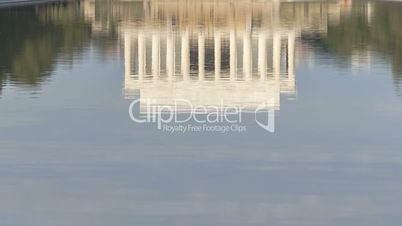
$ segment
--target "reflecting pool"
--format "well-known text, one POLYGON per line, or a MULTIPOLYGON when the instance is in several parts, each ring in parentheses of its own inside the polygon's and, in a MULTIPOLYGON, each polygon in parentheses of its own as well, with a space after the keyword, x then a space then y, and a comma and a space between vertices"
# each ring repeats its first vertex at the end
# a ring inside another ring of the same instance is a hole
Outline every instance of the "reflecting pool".
POLYGON ((0 225, 14 226, 93 225, 309 225, 399 225, 402 217, 402 2, 386 1, 351 1, 175 0, 135 0, 131 1, 84 0, 69 2, 0 9, 0 225))

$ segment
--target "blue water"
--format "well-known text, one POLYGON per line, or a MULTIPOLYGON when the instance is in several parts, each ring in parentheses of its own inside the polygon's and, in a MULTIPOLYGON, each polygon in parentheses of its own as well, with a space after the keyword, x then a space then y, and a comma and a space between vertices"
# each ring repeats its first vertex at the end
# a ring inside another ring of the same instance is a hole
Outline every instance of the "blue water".
MULTIPOLYGON (((138 27, 148 32, 156 26, 164 35, 169 20, 161 19, 145 23, 146 2, 98 2, 91 7, 85 4, 45 5, 1 10, 0 79, 0 225, 50 225, 304 225, 398 225, 402 220, 402 135, 401 60, 402 46, 400 29, 402 4, 382 2, 327 3, 289 2, 279 4, 279 24, 275 29, 299 28, 295 41, 295 88, 291 94, 280 93, 280 105, 275 111, 275 133, 266 131, 256 124, 253 115, 245 114, 242 124, 247 130, 240 133, 199 132, 169 133, 158 129, 155 123, 138 124, 131 120, 128 113, 130 103, 145 93, 128 98, 125 84, 124 25, 136 34, 138 27), (317 31, 315 9, 323 20, 324 30, 317 31), (288 15, 299 15, 298 8, 305 9, 302 17, 292 20, 288 15)), ((272 13, 256 3, 244 3, 252 9, 241 11, 243 3, 231 3, 240 10, 235 19, 242 27, 248 14, 251 18, 252 37, 256 37, 265 25, 260 25, 261 16, 272 17, 272 13)), ((182 1, 173 1, 170 6, 161 4, 157 10, 170 12, 177 24, 182 24, 178 11, 190 13, 182 1)), ((208 24, 204 21, 214 17, 201 14, 205 19, 187 20, 192 31, 203 25, 210 30, 231 25, 220 20, 208 24)), ((215 39, 207 33, 205 63, 207 76, 213 77, 214 62, 212 46, 215 39)), ((197 36, 190 41, 192 77, 197 76, 197 40, 197 36)), ((180 25, 173 28, 176 45, 176 64, 180 59, 180 25)), ((256 38, 252 43, 253 70, 257 70, 258 47, 256 38)), ((214 6, 216 18, 221 18, 229 4, 223 1, 222 6, 214 6)), ((242 40, 238 36, 238 60, 242 62, 242 40)), ((222 68, 228 73, 228 61, 223 60, 222 68)), ((281 49, 284 53, 289 47, 283 40, 281 49)), ((206 1, 200 5, 206 9, 213 3, 206 1)), ((147 54, 151 53, 151 41, 146 44, 147 54)), ((282 67, 286 67, 286 58, 282 52, 282 67)), ((229 45, 221 44, 224 51, 228 52, 229 45)), ((266 25, 270 33, 274 28, 266 25)), ((150 0, 150 6, 158 2, 150 0)))

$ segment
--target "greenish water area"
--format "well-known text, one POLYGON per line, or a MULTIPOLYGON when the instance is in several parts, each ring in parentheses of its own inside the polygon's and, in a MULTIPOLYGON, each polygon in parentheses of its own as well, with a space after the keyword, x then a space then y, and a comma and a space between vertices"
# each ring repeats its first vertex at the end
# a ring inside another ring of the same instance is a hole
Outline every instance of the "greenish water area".
POLYGON ((402 1, 240 1, 152 0, 137 1, 83 0, 0 9, 0 226, 125 225, 295 225, 376 225, 396 226, 402 221, 402 1))

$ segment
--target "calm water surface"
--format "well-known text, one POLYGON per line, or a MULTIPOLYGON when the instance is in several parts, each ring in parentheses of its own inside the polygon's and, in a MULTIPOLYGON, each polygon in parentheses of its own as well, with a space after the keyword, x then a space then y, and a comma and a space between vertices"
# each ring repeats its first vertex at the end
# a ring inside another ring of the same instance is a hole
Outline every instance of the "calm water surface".
POLYGON ((402 220, 402 5, 398 2, 350 1, 300 2, 241 1, 193 1, 187 0, 165 1, 82 1, 78 3, 45 5, 0 10, 0 226, 106 225, 372 225, 399 225, 402 220), (139 124, 131 121, 128 112, 132 100, 140 100, 134 109, 136 115, 148 114, 146 106, 151 98, 154 106, 171 105, 175 98, 186 98, 196 105, 216 105, 221 98, 229 105, 241 104, 254 111, 261 101, 269 101, 270 108, 275 110, 275 133, 269 133, 256 123, 253 114, 245 114, 242 124, 247 130, 240 133, 199 132, 171 133, 158 129, 155 123, 139 124))

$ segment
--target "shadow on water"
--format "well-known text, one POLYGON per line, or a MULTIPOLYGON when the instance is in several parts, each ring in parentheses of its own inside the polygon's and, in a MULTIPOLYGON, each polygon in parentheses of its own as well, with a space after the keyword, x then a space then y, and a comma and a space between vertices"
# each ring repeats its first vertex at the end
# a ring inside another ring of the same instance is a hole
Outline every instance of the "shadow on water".
POLYGON ((343 13, 338 24, 329 24, 328 29, 328 35, 320 40, 321 45, 325 47, 326 51, 343 66, 351 67, 352 58, 356 54, 367 58, 372 54, 383 59, 391 64, 393 78, 398 96, 402 96, 402 29, 402 4, 397 2, 371 2, 364 4, 358 1, 352 3, 343 13))
POLYGON ((74 56, 79 55, 88 44, 91 36, 90 24, 86 24, 76 5, 52 4, 52 5, 6 9, 0 10, 0 25, 1 29, 0 38, 0 88, 6 82, 18 85, 27 85, 35 88, 52 75, 59 58, 63 58, 63 63, 73 64, 74 56))

